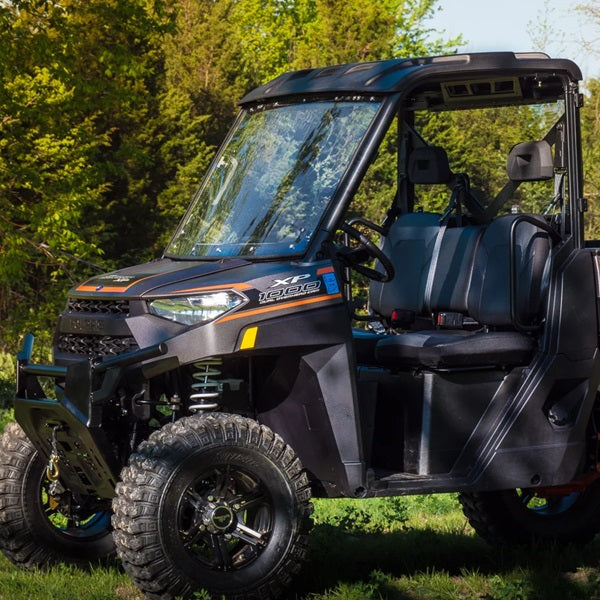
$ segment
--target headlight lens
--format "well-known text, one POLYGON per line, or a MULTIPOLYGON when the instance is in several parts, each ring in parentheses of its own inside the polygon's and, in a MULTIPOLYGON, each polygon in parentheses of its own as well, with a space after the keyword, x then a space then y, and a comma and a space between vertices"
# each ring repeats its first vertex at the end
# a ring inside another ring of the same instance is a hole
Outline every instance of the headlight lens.
POLYGON ((186 325, 193 325, 212 320, 218 317, 244 302, 244 297, 234 291, 223 291, 187 297, 179 297, 158 299, 151 302, 149 306, 152 314, 186 325))

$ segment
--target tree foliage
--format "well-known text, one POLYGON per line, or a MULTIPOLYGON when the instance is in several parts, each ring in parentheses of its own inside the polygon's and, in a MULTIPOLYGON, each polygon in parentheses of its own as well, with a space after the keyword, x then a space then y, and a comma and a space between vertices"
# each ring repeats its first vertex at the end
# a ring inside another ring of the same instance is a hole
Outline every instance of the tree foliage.
POLYGON ((600 80, 594 79, 586 82, 587 94, 586 100, 581 112, 582 147, 585 193, 589 204, 588 212, 585 216, 585 234, 587 238, 600 239, 600 172, 598 168, 600 161, 600 80))
POLYGON ((159 41, 169 20, 157 3, 144 0, 89 2, 82 0, 23 0, 3 4, 0 11, 0 232, 0 313, 2 345, 13 346, 16 332, 24 328, 49 329, 69 286, 86 275, 92 262, 108 268, 133 249, 150 246, 151 238, 144 226, 145 216, 152 224, 152 145, 148 143, 147 125, 157 104, 154 99, 162 52, 159 41))

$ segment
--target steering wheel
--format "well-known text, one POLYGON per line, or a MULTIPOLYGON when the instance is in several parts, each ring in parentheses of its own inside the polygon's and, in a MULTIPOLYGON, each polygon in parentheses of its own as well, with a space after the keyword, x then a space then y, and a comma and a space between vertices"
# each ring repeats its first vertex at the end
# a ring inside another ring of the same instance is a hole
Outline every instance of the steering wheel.
MULTIPOLYGON (((339 227, 343 232, 358 242, 359 247, 355 249, 345 248, 340 253, 340 258, 350 267, 370 279, 383 283, 392 280, 395 274, 395 271, 391 261, 368 237, 350 224, 345 222, 339 227), (380 263, 384 270, 383 273, 373 268, 360 264, 370 258, 374 258, 380 263)), ((361 218, 360 222, 368 226, 371 224, 361 218)))

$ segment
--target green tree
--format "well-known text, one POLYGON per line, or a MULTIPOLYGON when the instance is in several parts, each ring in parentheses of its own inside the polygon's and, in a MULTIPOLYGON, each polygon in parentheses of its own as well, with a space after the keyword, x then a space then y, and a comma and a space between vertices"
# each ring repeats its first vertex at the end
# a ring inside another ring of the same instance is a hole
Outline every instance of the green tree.
POLYGON ((277 0, 180 0, 176 7, 176 29, 165 39, 165 84, 160 96, 160 109, 159 127, 163 141, 160 152, 168 183, 158 197, 158 203, 163 219, 163 242, 181 216, 210 161, 217 146, 222 140, 237 111, 237 101, 249 90, 287 69, 295 11, 294 3, 277 0))
POLYGON ((80 276, 82 261, 98 258, 100 247, 79 235, 86 207, 98 201, 105 188, 90 157, 107 143, 107 138, 96 134, 93 114, 71 118, 78 110, 74 92, 52 58, 55 45, 48 31, 39 27, 39 23, 53 14, 51 7, 41 12, 28 3, 21 2, 1 7, 0 47, 7 50, 0 53, 0 248, 0 346, 14 345, 15 329, 34 326, 47 321, 57 298, 52 283, 74 281, 80 276))
POLYGON ((434 31, 427 27, 427 20, 431 18, 438 4, 438 0, 384 0, 377 2, 363 2, 356 0, 298 0, 297 5, 297 27, 293 45, 292 64, 297 68, 315 67, 338 63, 420 56, 448 52, 461 43, 461 37, 451 40, 433 39, 434 31))
POLYGON ((116 265, 120 258, 150 245, 148 229, 153 225, 150 209, 153 192, 152 148, 146 127, 158 103, 153 100, 161 70, 160 38, 169 21, 157 1, 143 0, 117 1, 47 0, 20 0, 0 6, 0 202, 0 315, 2 344, 14 346, 17 330, 50 328, 70 286, 87 274, 90 261, 116 265))
MULTIPOLYGON (((508 155, 512 147, 519 142, 541 140, 559 117, 555 107, 544 109, 539 107, 517 106, 493 108, 482 110, 454 111, 429 115, 427 122, 421 123, 423 136, 430 144, 442 146, 448 153, 452 172, 465 172, 469 176, 471 187, 484 204, 489 204, 507 182, 506 167, 508 155)), ((522 185, 515 193, 512 202, 522 212, 539 212, 544 210, 552 198, 552 190, 547 183, 522 185)), ((443 211, 449 200, 448 190, 437 190, 432 193, 423 192, 423 203, 428 210, 443 211)))
POLYGON ((65 64, 81 113, 94 115, 96 135, 108 137, 108 143, 92 158, 106 187, 101 199, 87 214, 88 234, 105 249, 108 264, 123 266, 152 256, 156 237, 160 229, 156 211, 156 196, 164 185, 164 174, 157 158, 162 140, 156 134, 155 122, 160 112, 158 97, 162 84, 164 69, 163 40, 172 23, 172 16, 161 0, 62 0, 63 20, 60 31, 65 64))
POLYGON ((588 200, 589 211, 585 216, 585 237, 596 239, 600 238, 600 174, 598 170, 598 164, 600 164, 600 79, 593 79, 586 82, 586 100, 584 106, 581 110, 582 153, 583 157, 584 183, 585 195, 588 200))

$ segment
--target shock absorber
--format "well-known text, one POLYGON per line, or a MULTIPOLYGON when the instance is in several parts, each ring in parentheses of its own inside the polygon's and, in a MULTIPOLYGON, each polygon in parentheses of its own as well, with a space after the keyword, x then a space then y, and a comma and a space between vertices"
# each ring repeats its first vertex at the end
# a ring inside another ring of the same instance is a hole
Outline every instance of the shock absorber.
POLYGON ((211 358, 194 363, 194 366, 197 370, 192 374, 192 378, 196 381, 191 385, 192 391, 190 398, 190 403, 189 410, 194 412, 199 411, 215 410, 219 408, 219 402, 222 392, 222 384, 219 378, 223 361, 221 358, 211 358))

